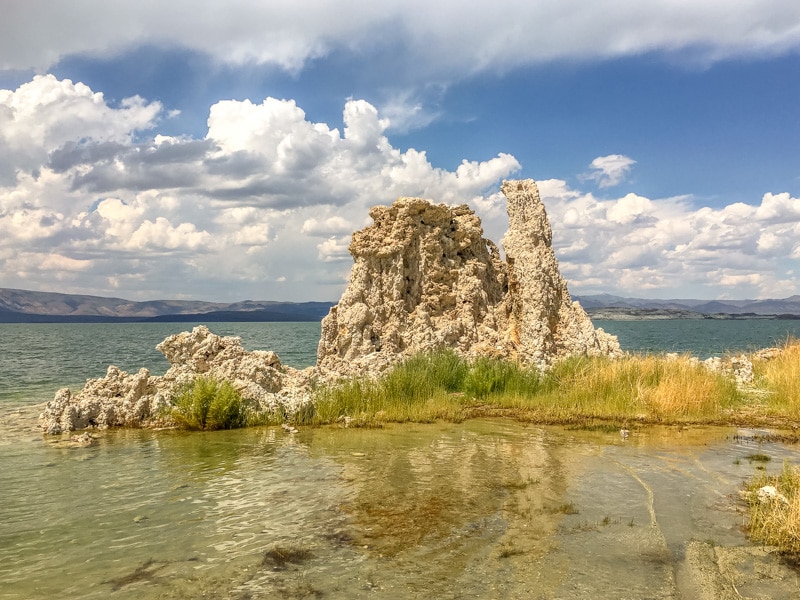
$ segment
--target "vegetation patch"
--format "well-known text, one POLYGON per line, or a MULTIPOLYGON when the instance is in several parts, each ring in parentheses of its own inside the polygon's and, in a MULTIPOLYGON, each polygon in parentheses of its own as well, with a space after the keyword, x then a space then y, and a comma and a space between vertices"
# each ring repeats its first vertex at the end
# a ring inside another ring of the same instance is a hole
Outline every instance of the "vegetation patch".
POLYGON ((753 541, 776 547, 782 553, 796 556, 800 554, 800 468, 785 463, 782 472, 778 475, 759 474, 746 484, 745 496, 749 506, 749 535, 753 541))
POLYGON ((173 399, 170 416, 180 427, 188 429, 203 430, 233 429, 243 427, 248 424, 249 411, 245 402, 239 393, 230 382, 225 381, 221 382, 209 377, 199 377, 179 390, 173 399))
POLYGON ((782 344, 779 355, 768 360, 754 360, 753 366, 756 385, 767 392, 765 401, 770 412, 775 415, 789 418, 796 421, 800 419, 800 339, 789 338, 782 344))
POLYGON ((528 422, 584 427, 613 432, 637 423, 718 423, 730 418, 736 408, 744 404, 744 397, 731 377, 709 371, 689 356, 630 356, 620 359, 579 356, 560 361, 546 374, 513 362, 494 358, 479 358, 471 362, 448 349, 413 357, 395 366, 380 378, 348 379, 318 389, 314 400, 315 410, 296 421, 307 424, 343 424, 355 427, 378 427, 385 422, 431 422, 439 420, 459 422, 469 418, 502 416, 528 422))
POLYGON ((772 459, 770 456, 762 453, 755 453, 749 455, 745 457, 748 461, 753 462, 768 462, 772 459))
POLYGON ((305 548, 292 546, 276 546, 266 552, 262 561, 262 566, 273 568, 275 570, 285 570, 289 564, 301 564, 314 556, 311 551, 305 548))

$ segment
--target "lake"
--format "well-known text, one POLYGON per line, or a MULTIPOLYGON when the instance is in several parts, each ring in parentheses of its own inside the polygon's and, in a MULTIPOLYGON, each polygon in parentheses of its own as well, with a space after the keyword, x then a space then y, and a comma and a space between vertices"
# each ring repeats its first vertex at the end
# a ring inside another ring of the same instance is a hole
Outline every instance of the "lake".
MULTIPOLYGON (((168 364, 153 347, 168 335, 190 328, 191 324, 57 325, 0 325, 0 600, 48 598, 334 598, 631 598, 800 598, 796 568, 745 539, 743 504, 737 495, 742 483, 762 468, 777 473, 784 461, 797 462, 797 448, 763 437, 764 432, 729 428, 646 428, 623 438, 618 432, 532 426, 499 419, 450 424, 388 426, 379 430, 305 429, 291 436, 277 427, 215 432, 124 430, 100 431, 97 445, 73 450, 31 428, 39 408, 62 384, 79 388, 84 378, 102 376, 109 362, 131 371, 143 366, 163 374, 168 364), (749 459, 757 452, 771 457, 767 463, 749 459)), ((691 351, 700 354, 767 346, 799 331, 797 321, 609 321, 596 324, 619 336, 624 348, 642 352, 691 351)), ((214 333, 241 336, 246 349, 275 349, 286 364, 301 368, 313 363, 319 323, 213 323, 214 333)))

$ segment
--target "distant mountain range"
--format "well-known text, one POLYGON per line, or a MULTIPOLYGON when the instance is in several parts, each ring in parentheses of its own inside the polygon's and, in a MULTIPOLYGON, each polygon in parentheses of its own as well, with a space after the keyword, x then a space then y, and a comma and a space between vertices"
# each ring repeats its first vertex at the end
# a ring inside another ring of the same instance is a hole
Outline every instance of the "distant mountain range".
MULTIPOLYGON (((117 298, 0 288, 0 323, 32 322, 184 322, 263 321, 320 321, 335 303, 329 302, 311 302, 243 301, 232 303, 218 303, 201 301, 161 300, 138 302, 117 298)), ((749 300, 706 300, 684 299, 655 300, 600 294, 573 296, 593 318, 630 319, 653 318, 800 318, 800 294, 783 299, 749 300)))
POLYGON ((124 299, 0 288, 0 323, 31 322, 184 322, 200 321, 207 322, 240 321, 320 321, 334 303, 326 302, 308 302, 244 301, 233 303, 219 303, 199 301, 162 300, 139 302, 124 299))
POLYGON ((633 318, 684 318, 721 317, 725 316, 737 318, 756 317, 800 317, 800 294, 783 299, 745 300, 713 300, 679 299, 657 300, 623 297, 606 294, 573 296, 592 317, 604 316, 611 318, 628 315, 633 318))

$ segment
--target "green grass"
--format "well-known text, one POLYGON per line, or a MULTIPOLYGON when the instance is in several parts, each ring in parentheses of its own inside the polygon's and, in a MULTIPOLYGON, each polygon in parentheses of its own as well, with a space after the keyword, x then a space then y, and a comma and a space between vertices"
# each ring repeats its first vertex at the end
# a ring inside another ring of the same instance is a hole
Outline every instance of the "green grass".
POLYGON ((630 357, 614 360, 601 357, 574 357, 558 363, 545 375, 512 362, 489 358, 478 358, 472 363, 448 350, 416 356, 402 362, 378 379, 351 379, 319 388, 314 399, 315 411, 300 422, 311 424, 334 423, 346 418, 352 426, 378 426, 387 422, 430 422, 438 420, 460 421, 467 418, 486 416, 509 416, 520 420, 544 423, 585 423, 604 419, 621 426, 630 422, 659 423, 713 422, 722 420, 723 412, 742 404, 743 398, 732 379, 709 371, 686 356, 668 359, 656 356, 630 357))
POLYGON ((449 349, 414 356, 398 364, 379 378, 354 378, 320 386, 314 391, 312 401, 300 414, 249 414, 232 385, 201 379, 181 391, 174 400, 173 419, 183 427, 198 429, 231 428, 249 424, 276 424, 288 419, 299 425, 344 424, 357 427, 380 427, 387 423, 450 421, 459 422, 469 418, 501 416, 528 422, 614 430, 638 424, 712 423, 717 424, 800 424, 800 341, 788 341, 778 359, 755 362, 756 391, 741 392, 731 377, 710 371, 689 356, 628 356, 618 359, 578 356, 558 362, 545 374, 510 361, 484 357, 470 361, 449 349))
POLYGON ((209 377, 199 377, 179 390, 173 399, 173 404, 170 415, 178 426, 186 429, 209 430, 241 428, 248 424, 249 411, 241 396, 231 383, 226 381, 221 382, 209 377))
POLYGON ((785 463, 782 473, 778 475, 759 474, 746 485, 747 496, 749 507, 749 535, 753 541, 777 547, 780 552, 795 555, 800 554, 800 468, 785 463), (762 500, 758 498, 758 490, 767 485, 774 486, 782 498, 772 500, 762 500))

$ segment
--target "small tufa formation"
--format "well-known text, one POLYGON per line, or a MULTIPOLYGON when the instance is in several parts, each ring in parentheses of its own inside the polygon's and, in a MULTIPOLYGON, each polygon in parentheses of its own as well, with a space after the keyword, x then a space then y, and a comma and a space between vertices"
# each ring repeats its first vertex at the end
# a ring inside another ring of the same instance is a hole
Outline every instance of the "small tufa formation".
POLYGON ((79 393, 73 396, 68 388, 60 389, 53 400, 48 402, 39 419, 40 425, 47 433, 54 434, 92 426, 101 428, 113 426, 150 426, 162 424, 164 410, 170 406, 172 396, 181 385, 188 383, 201 375, 231 382, 254 409, 269 411, 282 411, 289 414, 296 412, 309 401, 310 371, 299 371, 282 365, 274 352, 244 350, 239 337, 222 337, 211 333, 207 327, 199 326, 190 331, 168 337, 157 346, 172 365, 163 376, 153 376, 143 367, 138 373, 130 374, 112 365, 103 378, 90 379, 79 393))
POLYGON ((579 304, 572 302, 553 253, 551 229, 534 181, 504 181, 502 189, 508 200, 509 230, 503 239, 506 262, 492 242, 484 239, 480 219, 465 205, 450 207, 417 198, 401 198, 390 206, 376 206, 369 212, 375 224, 353 234, 350 251, 355 261, 349 285, 337 306, 322 320, 322 334, 318 349, 318 367, 340 374, 380 372, 398 360, 413 354, 448 346, 466 355, 489 355, 514 360, 546 370, 556 359, 575 354, 622 354, 616 338, 596 329, 579 304))

